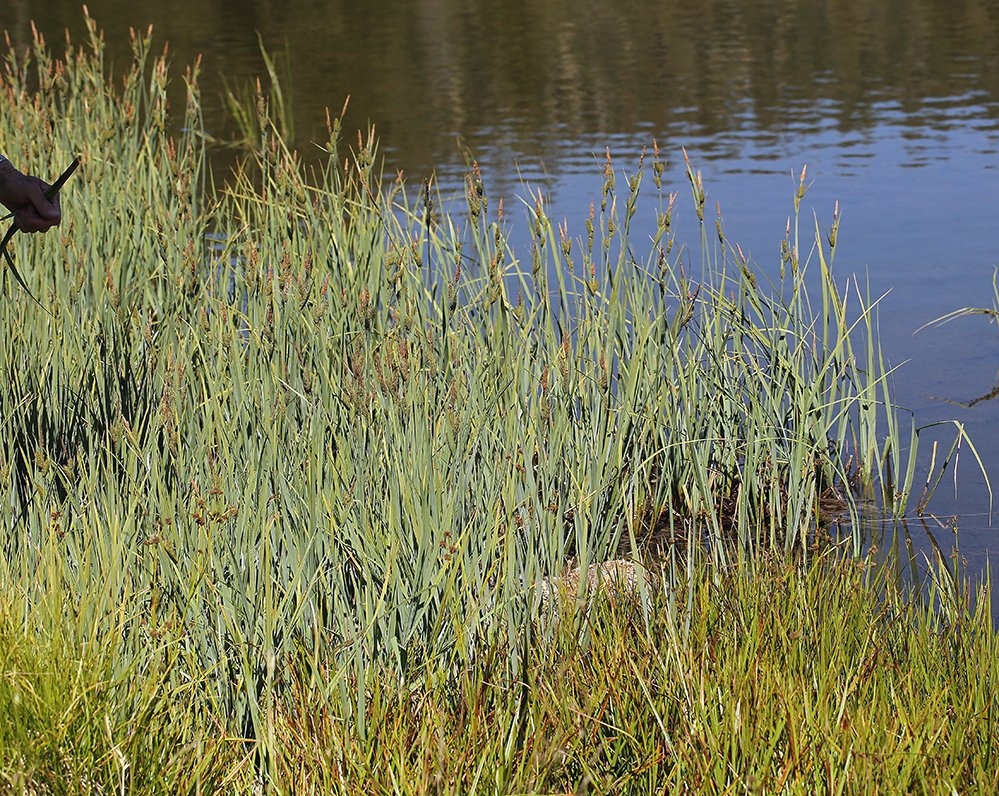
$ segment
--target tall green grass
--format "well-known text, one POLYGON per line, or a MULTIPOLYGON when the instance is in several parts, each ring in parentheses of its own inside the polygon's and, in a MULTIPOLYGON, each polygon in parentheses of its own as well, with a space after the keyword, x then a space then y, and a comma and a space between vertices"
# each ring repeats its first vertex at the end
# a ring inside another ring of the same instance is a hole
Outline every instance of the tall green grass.
POLYGON ((366 739, 345 731, 341 722, 302 697, 279 721, 282 746, 278 781, 297 784, 298 792, 441 793, 539 793, 990 792, 996 787, 995 670, 996 637, 983 604, 973 615, 947 590, 933 591, 931 607, 907 603, 895 582, 868 562, 823 561, 804 568, 768 561, 754 579, 732 572, 718 579, 699 570, 691 582, 693 598, 689 607, 671 605, 659 595, 647 620, 634 602, 600 602, 581 622, 563 629, 550 645, 533 648, 526 664, 526 690, 492 656, 442 682, 416 691, 383 683, 368 705, 371 731, 366 739), (955 625, 940 619, 938 600, 965 619, 955 625))
MULTIPOLYGON (((65 220, 58 233, 16 240, 18 266, 48 314, 10 290, 0 308, 0 360, 10 377, 0 389, 0 516, 8 518, 0 574, 12 628, 83 651, 80 664, 112 699, 103 761, 111 772, 122 744, 146 742, 114 734, 130 711, 171 718, 172 735, 124 754, 171 764, 170 749, 220 746, 235 775, 287 783, 290 718, 314 704, 368 754, 395 695, 446 685, 479 664, 522 684, 559 631, 539 623, 544 592, 563 571, 622 556, 645 562, 657 576, 639 582, 644 632, 652 639, 665 604, 675 637, 693 643, 705 609, 698 572, 752 571, 770 557, 804 562, 843 540, 855 555, 864 548, 860 508, 873 495, 889 511, 902 512, 911 489, 918 432, 895 408, 877 336, 877 300, 833 272, 836 229, 798 231, 804 172, 784 242, 779 284, 770 285, 705 216, 703 181, 688 162, 693 209, 701 220, 700 259, 682 256, 672 225, 684 204, 664 183, 664 155, 655 149, 622 177, 608 155, 603 189, 578 232, 552 219, 542 194, 527 196, 528 243, 517 248, 511 209, 490 197, 477 167, 469 174, 461 212, 445 207, 436 185, 386 181, 372 134, 346 147, 334 118, 321 164, 304 165, 277 131, 265 92, 254 99, 254 144, 241 168, 218 180, 208 168, 195 65, 183 74, 184 108, 170 110, 169 68, 147 34, 133 36, 134 64, 105 65, 101 33, 88 17, 89 39, 57 60, 40 39, 29 53, 8 52, 1 79, 6 104, 20 111, 0 121, 10 157, 28 172, 55 173, 81 152, 81 177, 64 192, 65 220), (644 201, 656 210, 653 240, 638 240, 630 229, 644 201), (652 197, 639 198, 651 172, 652 197)), ((520 722, 480 764, 497 790, 513 788, 512 766, 530 745, 529 694, 522 689, 507 706, 520 722)), ((210 775, 187 770, 186 783, 210 775)))

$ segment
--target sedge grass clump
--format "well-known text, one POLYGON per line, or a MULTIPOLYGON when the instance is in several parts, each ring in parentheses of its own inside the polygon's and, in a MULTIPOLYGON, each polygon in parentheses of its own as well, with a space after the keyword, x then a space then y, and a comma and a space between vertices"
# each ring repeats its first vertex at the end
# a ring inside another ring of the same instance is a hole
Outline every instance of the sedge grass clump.
POLYGON ((966 603, 949 605, 961 623, 941 622, 936 599, 917 601, 875 562, 825 554, 804 568, 771 558, 750 575, 742 568, 719 574, 699 566, 682 588, 692 599, 675 603, 666 591, 655 592, 647 615, 638 604, 601 598, 548 643, 531 645, 520 677, 510 676, 503 644, 486 647, 473 663, 448 673, 433 668, 418 686, 379 673, 367 681, 366 734, 359 735, 305 682, 297 683, 293 708, 277 717, 277 783, 302 793, 407 793, 892 792, 991 792, 997 784, 994 761, 999 736, 995 728, 996 638, 983 596, 972 613, 966 603))
MULTIPOLYGON (((57 604, 50 626, 77 628, 77 638, 109 638, 124 671, 142 670, 171 649, 163 683, 249 748, 259 782, 280 780, 287 715, 297 715, 301 684, 362 742, 385 703, 372 678, 391 677, 400 689, 475 667, 491 649, 505 677, 518 684, 545 635, 532 633, 551 583, 618 557, 649 565, 692 623, 694 571, 750 567, 764 556, 804 562, 843 536, 855 554, 863 548, 858 495, 898 511, 908 498, 919 431, 903 429, 877 341, 876 304, 855 284, 842 291, 832 273, 834 235, 803 257, 797 222, 804 173, 774 287, 723 236, 705 232, 703 180, 688 167, 700 235, 700 262, 682 259, 672 218, 684 205, 664 187, 662 154, 652 152, 656 229, 650 246, 632 239, 647 162, 619 185, 609 154, 602 191, 579 232, 551 219, 544 195, 530 195, 526 247, 520 250, 512 221, 474 168, 465 189, 467 215, 449 210, 436 185, 384 180, 373 133, 346 147, 332 118, 323 161, 308 168, 280 135, 264 91, 255 100, 259 133, 241 165, 216 187, 208 178, 196 67, 185 72, 183 125, 171 123, 166 59, 151 55, 151 35, 133 35, 134 62, 119 81, 106 80, 102 37, 88 18, 88 42, 54 59, 40 38, 28 54, 10 53, 0 79, 10 102, 26 111, 0 132, 28 169, 45 173, 37 141, 48 140, 55 163, 81 152, 80 179, 66 190, 67 220, 57 235, 14 241, 19 271, 51 314, 22 301, 0 303, 0 361, 13 376, 0 387, 0 507, 9 524, 0 563, 0 587, 26 614, 57 604), (851 520, 844 528, 829 523, 833 503, 851 520)), ((523 721, 506 739, 501 764, 507 767, 532 736, 523 721)), ((647 606, 656 590, 640 577, 637 596, 647 606)), ((509 769, 496 769, 494 783, 513 782, 509 769)), ((578 576, 573 582, 581 598, 591 579, 578 576)))
POLYGON ((4 793, 29 794, 143 793, 164 794, 214 792, 236 776, 248 780, 251 769, 243 743, 230 737, 217 715, 206 709, 203 701, 190 699, 192 683, 172 677, 183 650, 166 644, 151 646, 142 658, 123 653, 117 633, 109 632, 108 623, 123 617, 104 617, 87 637, 79 621, 53 593, 44 604, 35 603, 29 616, 5 587, 0 606, 0 784, 4 793))

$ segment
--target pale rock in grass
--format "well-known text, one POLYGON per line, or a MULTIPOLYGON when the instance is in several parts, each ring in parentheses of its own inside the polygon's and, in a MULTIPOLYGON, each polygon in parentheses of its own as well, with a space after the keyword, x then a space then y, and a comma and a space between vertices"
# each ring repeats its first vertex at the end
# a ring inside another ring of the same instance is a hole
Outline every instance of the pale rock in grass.
POLYGON ((540 603, 543 610, 550 610, 558 605, 557 600, 581 598, 588 605, 599 592, 611 599, 633 599, 639 595, 640 582, 650 588, 654 586, 658 578, 638 561, 627 559, 614 559, 589 565, 585 569, 579 566, 571 568, 561 575, 543 579, 539 585, 540 603), (585 577, 585 587, 581 588, 581 582, 585 577))

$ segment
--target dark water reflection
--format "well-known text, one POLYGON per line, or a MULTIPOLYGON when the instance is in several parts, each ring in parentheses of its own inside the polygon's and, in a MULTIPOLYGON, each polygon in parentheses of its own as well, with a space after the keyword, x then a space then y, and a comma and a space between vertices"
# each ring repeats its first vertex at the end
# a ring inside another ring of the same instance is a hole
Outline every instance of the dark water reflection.
MULTIPOLYGON (((348 130, 376 122, 390 170, 402 169, 416 181, 435 170, 443 184, 458 184, 468 151, 480 161, 489 191, 514 207, 527 182, 551 193, 556 213, 581 225, 590 201, 598 195, 603 152, 610 146, 620 169, 630 168, 654 137, 675 162, 666 176, 684 193, 678 150, 683 145, 704 174, 710 205, 721 202, 729 237, 740 242, 765 271, 777 262, 777 249, 790 208, 792 177, 807 162, 814 184, 805 203, 827 224, 837 199, 844 210, 836 268, 869 280, 873 294, 889 291, 879 317, 886 350, 894 362, 910 361, 894 377, 898 398, 915 412, 919 425, 950 417, 966 423, 999 486, 998 402, 959 406, 991 391, 999 377, 999 332, 980 317, 914 333, 922 324, 961 306, 990 306, 993 270, 999 256, 999 0, 637 0, 627 3, 586 0, 281 0, 90 0, 89 9, 105 31, 112 61, 128 62, 128 28, 154 24, 158 41, 168 41, 178 67, 201 55, 208 126, 221 139, 233 134, 223 111, 221 74, 240 86, 264 71, 257 35, 291 75, 297 143, 307 157, 325 135, 324 112, 351 97, 348 130)), ((962 453, 958 497, 943 489, 934 507, 942 514, 960 514, 962 544, 973 566, 980 566, 993 542, 987 493, 967 449, 962 453)), ((80 5, 72 0, 3 0, 0 22, 18 48, 28 43, 32 18, 53 43, 68 28, 79 42, 84 32, 80 5)))
MULTIPOLYGON (((341 0, 233 0, 136 2, 132 0, 93 0, 88 7, 106 32, 113 58, 127 58, 127 28, 152 25, 182 64, 203 53, 207 100, 211 103, 221 91, 219 75, 246 79, 262 70, 257 31, 272 52, 287 52, 294 84, 300 143, 323 138, 323 106, 339 109, 346 95, 351 95, 355 127, 375 120, 394 159, 408 171, 420 172, 454 163, 459 135, 475 152, 498 143, 509 145, 519 160, 543 162, 555 173, 578 153, 577 140, 629 134, 715 141, 711 155, 742 157, 736 147, 748 136, 760 149, 813 133, 862 135, 894 117, 914 132, 945 121, 995 120, 999 86, 999 9, 996 2, 830 0, 710 0, 698 3, 642 0, 625 4, 591 0, 382 0, 376 3, 341 0)), ((5 0, 0 21, 18 45, 29 40, 31 19, 55 41, 67 27, 82 39, 81 5, 73 0, 5 0)), ((216 103, 208 124, 226 133, 220 102, 216 103)))

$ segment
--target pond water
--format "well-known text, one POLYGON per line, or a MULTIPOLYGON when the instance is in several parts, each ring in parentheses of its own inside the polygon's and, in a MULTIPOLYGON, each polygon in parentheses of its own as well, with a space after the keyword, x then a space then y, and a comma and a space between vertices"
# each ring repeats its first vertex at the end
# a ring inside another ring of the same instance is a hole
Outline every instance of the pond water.
MULTIPOLYGON (((999 490, 999 400, 986 399, 999 382, 999 331, 982 316, 916 331, 930 320, 965 306, 991 307, 993 271, 999 263, 999 0, 637 0, 622 4, 584 0, 274 0, 90 0, 88 9, 105 32, 112 61, 128 62, 128 28, 153 24, 157 41, 168 42, 178 69, 202 54, 207 124, 221 139, 231 134, 223 109, 224 85, 241 87, 264 71, 260 40, 289 77, 298 145, 307 155, 324 136, 325 107, 338 111, 349 94, 348 130, 376 124, 389 170, 402 169, 415 183, 435 171, 443 186, 459 185, 468 151, 479 161, 490 196, 513 208, 531 185, 551 195, 554 217, 566 217, 579 235, 590 201, 599 197, 603 152, 609 146, 619 170, 633 169, 642 148, 655 138, 672 163, 666 178, 687 199, 680 147, 704 174, 710 208, 720 202, 728 235, 764 270, 774 271, 796 177, 806 163, 812 184, 804 205, 827 227, 837 200, 843 214, 836 264, 841 281, 855 273, 884 297, 879 318, 885 351, 900 366, 894 381, 897 398, 924 425, 949 418, 964 422, 999 490)), ((941 519, 957 515, 961 548, 971 568, 980 571, 999 538, 990 522, 990 495, 966 446, 955 483, 941 489, 931 508, 941 519)), ((3 0, 0 23, 17 47, 29 41, 31 20, 55 43, 69 30, 75 41, 83 40, 83 10, 72 0, 3 0)), ((686 240, 696 243, 692 204, 680 202, 686 240)), ((930 520, 947 548, 950 534, 930 520)), ((918 543, 920 523, 909 525, 918 543)))

